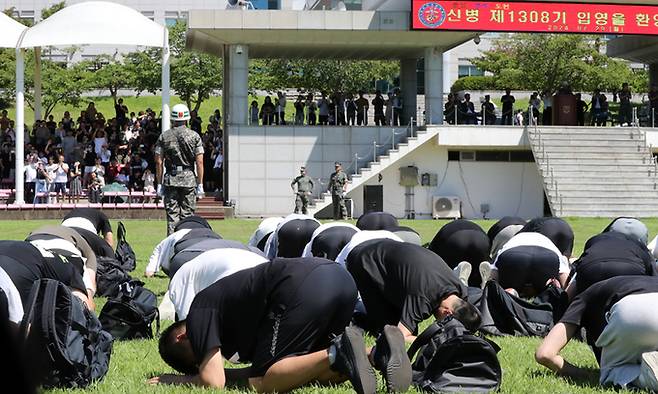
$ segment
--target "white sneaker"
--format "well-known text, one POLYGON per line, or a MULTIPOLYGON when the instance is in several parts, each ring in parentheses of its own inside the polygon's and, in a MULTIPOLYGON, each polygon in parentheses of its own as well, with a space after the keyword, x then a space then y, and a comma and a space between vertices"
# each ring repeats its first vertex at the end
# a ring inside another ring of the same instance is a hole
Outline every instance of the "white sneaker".
POLYGON ((163 297, 159 309, 160 320, 166 320, 175 321, 175 308, 171 300, 169 294, 168 290, 163 297))
POLYGON ((649 390, 654 392, 658 391, 658 351, 651 352, 646 352, 641 355, 640 374, 636 381, 640 388, 649 390))
POLYGON ((466 286, 468 286, 468 282, 470 275, 472 271, 472 267, 470 263, 466 261, 461 261, 453 270, 458 277, 461 282, 466 286))
POLYGON ((479 267, 479 271, 482 279, 481 284, 481 288, 483 289, 485 288, 487 283, 491 278, 492 269, 492 265, 488 262, 484 261, 480 263, 479 267))

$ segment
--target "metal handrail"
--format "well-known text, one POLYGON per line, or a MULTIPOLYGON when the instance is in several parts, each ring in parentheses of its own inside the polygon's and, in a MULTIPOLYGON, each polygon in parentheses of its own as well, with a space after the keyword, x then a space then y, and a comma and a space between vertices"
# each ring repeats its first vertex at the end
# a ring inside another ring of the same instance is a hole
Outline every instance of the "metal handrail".
MULTIPOLYGON (((537 154, 541 153, 541 162, 537 163, 540 170, 545 179, 543 183, 547 193, 550 197, 550 187, 554 187, 554 193, 555 199, 552 200, 559 210, 560 217, 563 213, 563 197, 559 190, 558 183, 550 164, 549 156, 546 153, 545 143, 542 138, 538 128, 537 122, 532 122, 530 117, 526 130, 531 147, 537 149, 537 154), (543 167, 545 163, 545 171, 543 167)), ((536 162, 538 158, 535 153, 535 149, 532 149, 536 162)), ((532 113, 530 108, 529 113, 532 113)))

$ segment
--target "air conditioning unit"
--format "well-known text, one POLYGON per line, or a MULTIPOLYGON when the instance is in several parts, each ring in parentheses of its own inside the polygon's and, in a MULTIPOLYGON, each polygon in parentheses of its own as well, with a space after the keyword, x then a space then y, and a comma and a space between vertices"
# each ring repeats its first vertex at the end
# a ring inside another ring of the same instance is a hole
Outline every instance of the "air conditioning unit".
POLYGON ((445 219, 447 218, 452 219, 456 219, 461 218, 461 202, 458 197, 450 196, 434 196, 433 198, 432 215, 433 219, 445 219))

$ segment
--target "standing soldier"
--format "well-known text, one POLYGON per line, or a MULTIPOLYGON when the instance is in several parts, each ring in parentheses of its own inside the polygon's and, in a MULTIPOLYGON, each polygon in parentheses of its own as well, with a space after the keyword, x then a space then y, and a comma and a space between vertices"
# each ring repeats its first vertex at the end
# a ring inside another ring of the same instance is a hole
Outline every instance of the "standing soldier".
POLYGON ((334 220, 341 220, 347 218, 347 212, 344 199, 344 193, 348 179, 346 174, 342 170, 341 163, 335 161, 335 172, 331 174, 329 184, 329 189, 332 195, 333 213, 334 220))
POLYGON ((203 196, 203 157, 204 151, 202 142, 199 135, 187 127, 187 122, 190 118, 189 108, 182 104, 178 104, 172 107, 171 118, 174 127, 162 133, 156 142, 155 155, 157 187, 157 194, 164 197, 164 201, 167 218, 167 225, 168 235, 172 233, 175 225, 179 220, 193 215, 196 207, 196 195, 203 196), (167 169, 163 182, 163 168, 167 169), (196 178, 194 172, 196 166, 196 178))
POLYGON ((314 185, 312 178, 307 175, 304 165, 300 169, 300 175, 295 178, 294 179, 291 184, 293 191, 295 191, 295 184, 297 184, 295 207, 294 213, 298 213, 301 211, 305 216, 307 213, 307 209, 309 202, 309 196, 311 195, 314 185))

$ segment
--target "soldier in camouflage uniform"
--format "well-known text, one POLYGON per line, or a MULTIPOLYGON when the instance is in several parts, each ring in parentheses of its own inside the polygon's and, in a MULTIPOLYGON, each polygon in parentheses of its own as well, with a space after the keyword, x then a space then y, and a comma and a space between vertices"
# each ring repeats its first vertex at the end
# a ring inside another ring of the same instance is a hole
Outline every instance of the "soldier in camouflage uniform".
POLYGON ((309 197, 311 196, 314 185, 312 178, 306 175, 306 171, 304 165, 300 169, 300 175, 293 180, 291 184, 293 191, 295 191, 295 184, 297 184, 295 207, 294 213, 299 213, 300 211, 304 214, 307 214, 307 209, 309 202, 309 197))
POLYGON ((199 135, 187 127, 187 122, 190 118, 189 108, 182 104, 178 104, 173 107, 171 112, 172 128, 162 133, 156 143, 155 153, 156 171, 156 177, 158 184, 158 195, 164 197, 164 201, 167 219, 167 226, 168 236, 172 233, 175 225, 179 220, 194 215, 197 195, 203 195, 203 145, 199 135), (163 180, 163 168, 167 170, 163 180))
POLYGON ((345 187, 348 180, 347 175, 342 170, 341 163, 335 161, 335 172, 331 174, 329 184, 329 190, 332 196, 333 210, 333 214, 334 220, 341 220, 347 218, 347 210, 345 205, 344 196, 345 187))

